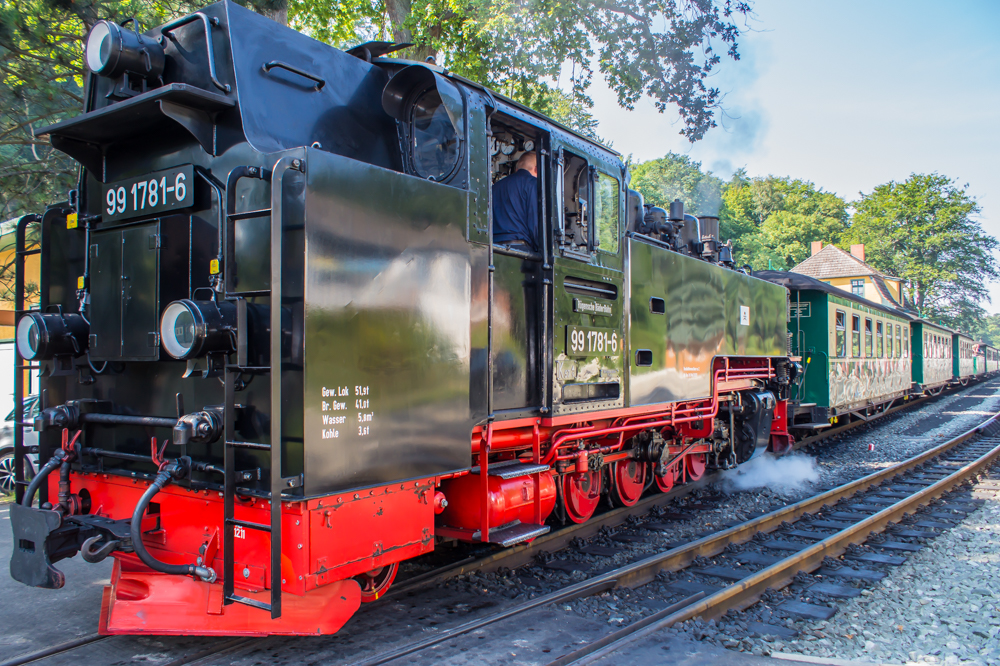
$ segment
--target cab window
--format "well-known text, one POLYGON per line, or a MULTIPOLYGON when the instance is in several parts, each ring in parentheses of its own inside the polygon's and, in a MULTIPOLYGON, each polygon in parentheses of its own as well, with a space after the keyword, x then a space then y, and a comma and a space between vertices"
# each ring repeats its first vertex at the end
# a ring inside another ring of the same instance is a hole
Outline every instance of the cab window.
POLYGON ((618 179, 603 173, 598 173, 595 197, 595 219, 597 223, 597 248, 602 251, 617 254, 619 245, 620 185, 618 179))

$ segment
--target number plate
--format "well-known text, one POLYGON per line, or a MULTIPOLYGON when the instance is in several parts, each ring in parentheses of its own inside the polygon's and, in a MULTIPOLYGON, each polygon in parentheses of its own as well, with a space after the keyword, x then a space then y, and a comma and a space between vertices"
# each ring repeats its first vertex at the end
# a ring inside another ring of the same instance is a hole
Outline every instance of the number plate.
POLYGON ((566 355, 571 356, 610 356, 619 354, 622 346, 622 339, 618 332, 613 329, 573 326, 566 326, 566 355))
POLYGON ((194 202, 194 171, 192 165, 184 165, 109 184, 104 186, 104 201, 103 221, 117 221, 190 207, 194 202))

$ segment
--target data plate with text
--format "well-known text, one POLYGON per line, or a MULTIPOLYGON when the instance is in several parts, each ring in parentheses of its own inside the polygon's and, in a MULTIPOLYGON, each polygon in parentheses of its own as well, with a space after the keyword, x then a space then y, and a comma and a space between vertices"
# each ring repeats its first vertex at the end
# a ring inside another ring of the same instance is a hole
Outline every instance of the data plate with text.
POLYGON ((611 356, 620 354, 622 346, 622 335, 615 329, 573 326, 566 326, 566 355, 571 356, 611 356))
POLYGON ((147 174, 141 177, 128 179, 105 185, 103 200, 104 204, 103 222, 117 221, 191 207, 194 202, 194 173, 193 166, 189 164, 147 174))

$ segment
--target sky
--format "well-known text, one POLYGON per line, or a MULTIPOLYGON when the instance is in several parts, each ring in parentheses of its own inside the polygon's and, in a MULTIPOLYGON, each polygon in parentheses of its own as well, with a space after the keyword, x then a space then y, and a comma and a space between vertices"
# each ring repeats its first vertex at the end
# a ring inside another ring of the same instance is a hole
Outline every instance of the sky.
MULTIPOLYGON (((986 232, 1000 239, 1000 20, 1000 3, 996 0, 962 0, 947 3, 910 0, 807 2, 800 0, 754 0, 755 17, 739 40, 740 61, 725 58, 710 83, 724 92, 725 115, 704 140, 692 145, 678 133, 683 126, 675 110, 660 115, 649 100, 642 100, 632 112, 621 108, 596 72, 592 92, 599 133, 621 153, 640 161, 660 157, 669 151, 686 154, 725 179, 741 166, 752 176, 789 176, 807 180, 850 201, 886 182, 904 180, 912 173, 938 172, 965 186, 983 209, 978 218, 986 232)), ((990 312, 1000 312, 1000 283, 990 285, 992 304, 982 304, 990 312)))

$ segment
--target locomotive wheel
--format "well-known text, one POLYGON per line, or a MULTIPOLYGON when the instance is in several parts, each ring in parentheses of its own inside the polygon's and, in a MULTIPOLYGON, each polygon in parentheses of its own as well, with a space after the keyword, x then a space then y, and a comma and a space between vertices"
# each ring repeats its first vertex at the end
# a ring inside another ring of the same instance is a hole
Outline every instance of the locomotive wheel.
POLYGON ((374 569, 354 578, 361 585, 361 602, 373 602, 380 598, 388 589, 392 584, 398 572, 398 562, 393 564, 374 569))
POLYGON ((705 454, 693 454, 685 457, 685 464, 688 478, 692 481, 698 481, 704 474, 706 466, 706 458, 705 454))
POLYGON ((568 474, 563 477, 562 483, 563 499, 567 516, 573 523, 583 523, 591 517, 599 504, 602 486, 602 473, 598 471, 589 471, 587 472, 568 474))
POLYGON ((612 466, 610 472, 612 486, 611 491, 611 498, 614 505, 620 507, 627 507, 634 506, 642 496, 645 484, 647 465, 631 459, 627 459, 616 462, 612 466))
POLYGON ((650 466, 655 480, 656 485, 661 492, 670 492, 673 488, 677 479, 679 471, 679 466, 676 465, 667 471, 667 475, 661 476, 656 475, 654 470, 655 466, 650 466))

